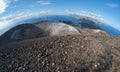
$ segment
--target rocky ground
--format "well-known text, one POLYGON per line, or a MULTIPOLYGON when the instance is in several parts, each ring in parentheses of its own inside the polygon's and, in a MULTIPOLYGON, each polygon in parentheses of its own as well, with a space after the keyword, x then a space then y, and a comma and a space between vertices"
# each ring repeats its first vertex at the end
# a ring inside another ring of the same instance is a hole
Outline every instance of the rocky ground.
POLYGON ((11 43, 5 46, 1 46, 0 49, 0 71, 3 72, 120 72, 120 37, 103 36, 87 35, 89 36, 79 35, 69 35, 67 36, 56 36, 39 38, 21 41, 19 42, 11 43))

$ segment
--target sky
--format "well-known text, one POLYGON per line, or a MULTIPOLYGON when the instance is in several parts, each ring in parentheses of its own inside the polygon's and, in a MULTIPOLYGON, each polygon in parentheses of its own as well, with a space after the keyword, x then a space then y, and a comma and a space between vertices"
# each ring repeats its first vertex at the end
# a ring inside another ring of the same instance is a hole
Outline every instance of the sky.
MULTIPOLYGON (((120 0, 0 0, 0 21, 1 21, 0 23, 2 23, 2 21, 3 19, 13 17, 19 15, 24 15, 33 13, 44 12, 48 12, 50 11, 54 13, 55 12, 60 11, 64 11, 78 13, 82 13, 86 15, 86 14, 93 15, 102 19, 104 19, 112 24, 120 27, 120 0)), ((0 26, 5 26, 2 24, 0 26)))

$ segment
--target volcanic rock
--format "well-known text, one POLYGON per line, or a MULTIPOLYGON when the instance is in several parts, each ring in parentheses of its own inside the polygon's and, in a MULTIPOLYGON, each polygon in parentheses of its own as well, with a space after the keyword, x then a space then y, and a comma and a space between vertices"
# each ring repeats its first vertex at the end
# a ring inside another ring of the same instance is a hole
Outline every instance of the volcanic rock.
POLYGON ((100 29, 95 29, 93 26, 93 29, 84 27, 84 28, 80 26, 76 26, 63 23, 53 22, 37 22, 39 23, 29 24, 22 24, 15 27, 11 29, 5 33, 1 36, 0 37, 0 45, 4 45, 9 43, 12 42, 26 40, 31 39, 44 37, 55 36, 59 36, 74 35, 108 35, 106 32, 100 29))
POLYGON ((14 72, 18 71, 19 72, 40 72, 38 71, 47 72, 53 71, 56 72, 98 72, 119 72, 120 70, 120 48, 120 39, 119 37, 101 36, 87 36, 73 35, 71 36, 57 36, 40 38, 22 41, 9 44, 6 46, 0 47, 0 68, 1 72, 8 72, 6 71, 14 72))

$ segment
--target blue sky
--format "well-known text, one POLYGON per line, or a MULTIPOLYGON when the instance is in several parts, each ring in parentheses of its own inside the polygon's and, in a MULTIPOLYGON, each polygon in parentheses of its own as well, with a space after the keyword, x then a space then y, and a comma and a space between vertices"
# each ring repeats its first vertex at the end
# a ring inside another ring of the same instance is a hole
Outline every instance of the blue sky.
POLYGON ((14 15, 22 13, 26 14, 27 13, 33 13, 43 11, 63 11, 67 10, 70 11, 79 12, 83 11, 87 13, 87 12, 90 13, 101 15, 103 17, 104 17, 110 22, 120 25, 120 0, 0 0, 0 19, 14 15))

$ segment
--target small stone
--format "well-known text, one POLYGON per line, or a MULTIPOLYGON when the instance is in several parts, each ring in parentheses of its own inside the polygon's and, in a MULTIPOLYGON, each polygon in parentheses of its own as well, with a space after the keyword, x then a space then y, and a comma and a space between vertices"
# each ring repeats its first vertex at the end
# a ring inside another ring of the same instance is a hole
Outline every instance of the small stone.
POLYGON ((77 64, 75 63, 77 62, 73 61, 74 64, 77 64))
POLYGON ((19 67, 18 70, 21 70, 22 68, 23 67, 19 67))
POLYGON ((72 39, 75 40, 75 38, 72 39))
POLYGON ((85 65, 87 66, 89 64, 86 63, 85 65))
POLYGON ((99 65, 100 65, 100 63, 96 64, 99 65))
POLYGON ((12 67, 11 63, 9 66, 8 64, 8 68, 11 68, 12 67))
POLYGON ((40 57, 42 55, 38 54, 37 57, 40 57))
POLYGON ((68 66, 66 66, 66 69, 68 69, 68 66))
POLYGON ((38 58, 37 60, 39 63, 40 59, 40 58, 38 58))
POLYGON ((71 48, 74 46, 70 45, 71 48))
POLYGON ((25 71, 25 68, 23 68, 23 71, 25 71))
POLYGON ((66 54, 67 54, 66 50, 65 53, 66 54))
POLYGON ((57 71, 58 70, 61 68, 57 67, 57 71))
POLYGON ((95 64, 94 66, 96 69, 97 65, 97 64, 95 64))
POLYGON ((73 69, 72 72, 75 72, 73 69))
POLYGON ((81 48, 84 48, 86 46, 82 45, 81 48))
POLYGON ((52 63, 52 65, 55 65, 55 63, 52 63))

